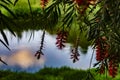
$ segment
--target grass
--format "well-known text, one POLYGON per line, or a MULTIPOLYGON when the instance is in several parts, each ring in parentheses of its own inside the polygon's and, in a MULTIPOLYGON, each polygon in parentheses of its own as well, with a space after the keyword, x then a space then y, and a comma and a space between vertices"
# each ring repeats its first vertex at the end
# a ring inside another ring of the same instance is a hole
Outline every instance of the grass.
MULTIPOLYGON (((39 71, 35 73, 19 72, 13 72, 9 70, 3 71, 2 69, 0 72, 0 80, 87 80, 87 77, 89 73, 88 74, 88 70, 83 70, 73 69, 68 67, 54 68, 46 67, 44 68, 39 71)), ((95 69, 91 69, 92 76, 94 76, 95 80, 120 80, 120 71, 118 74, 115 78, 112 78, 108 76, 107 77, 104 75, 96 74, 95 69)), ((91 80, 93 80, 93 78, 88 79, 91 80)))

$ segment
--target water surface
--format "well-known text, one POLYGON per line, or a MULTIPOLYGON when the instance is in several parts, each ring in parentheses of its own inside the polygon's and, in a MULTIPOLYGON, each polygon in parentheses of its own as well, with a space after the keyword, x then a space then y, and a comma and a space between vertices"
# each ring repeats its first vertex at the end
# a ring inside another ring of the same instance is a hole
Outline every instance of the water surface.
MULTIPOLYGON (((35 72, 39 70, 45 66, 50 67, 58 67, 67 66, 73 68, 83 69, 87 69, 89 68, 90 60, 92 53, 93 52, 92 47, 88 47, 87 53, 86 54, 82 54, 82 51, 80 51, 80 60, 74 64, 70 58, 70 50, 71 44, 67 43, 65 48, 63 50, 59 50, 56 46, 55 44, 56 42, 56 35, 51 35, 48 33, 46 33, 45 37, 44 48, 43 50, 44 56, 39 60, 38 61, 34 55, 37 50, 39 50, 40 44, 42 33, 42 31, 41 30, 37 31, 34 31, 34 36, 31 37, 31 39, 30 40, 31 33, 31 31, 24 31, 20 39, 12 35, 7 31, 4 32, 6 33, 9 41, 9 46, 11 49, 11 51, 10 51, 4 46, 0 43, 0 55, 4 61, 8 64, 7 66, 3 64, 0 61, 0 69, 9 69, 15 71, 20 71, 35 72)), ((96 62, 95 59, 95 54, 93 57, 92 64, 96 62)), ((2 38, 1 34, 0 37, 1 38, 2 38)))

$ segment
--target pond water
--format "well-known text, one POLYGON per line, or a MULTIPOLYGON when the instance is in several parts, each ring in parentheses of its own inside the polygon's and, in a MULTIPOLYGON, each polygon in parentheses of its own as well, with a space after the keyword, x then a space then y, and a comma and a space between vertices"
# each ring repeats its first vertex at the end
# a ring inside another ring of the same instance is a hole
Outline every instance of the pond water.
MULTIPOLYGON (((70 59, 70 48, 71 44, 67 43, 65 48, 63 50, 59 50, 56 46, 55 44, 56 42, 56 35, 51 35, 48 33, 46 33, 45 37, 44 48, 43 50, 44 56, 42 56, 38 61, 35 56, 34 56, 37 50, 39 50, 40 44, 42 33, 42 31, 40 30, 38 31, 34 31, 34 36, 31 37, 31 39, 30 39, 31 31, 26 31, 22 32, 22 37, 20 39, 12 35, 7 31, 5 31, 6 34, 9 41, 9 46, 11 49, 11 51, 9 51, 1 42, 0 45, 0 57, 9 65, 4 65, 4 64, 0 62, 0 69, 5 70, 7 69, 15 71, 21 71, 32 72, 36 72, 40 70, 41 68, 48 67, 58 67, 67 66, 73 68, 83 69, 87 69, 89 68, 90 60, 92 53, 93 52, 92 47, 88 47, 87 53, 86 54, 82 54, 82 51, 80 51, 80 60, 75 63, 72 62, 72 59, 70 59)), ((93 57, 92 63, 92 67, 95 62, 96 62, 95 58, 95 54, 93 57)), ((1 34, 0 37, 1 38, 2 38, 1 34)))

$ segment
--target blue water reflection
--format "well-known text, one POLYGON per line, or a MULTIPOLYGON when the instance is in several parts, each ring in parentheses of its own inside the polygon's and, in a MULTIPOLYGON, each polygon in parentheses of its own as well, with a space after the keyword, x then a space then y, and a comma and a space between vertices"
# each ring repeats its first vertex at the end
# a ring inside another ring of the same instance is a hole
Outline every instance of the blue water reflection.
MULTIPOLYGON (((13 36, 7 31, 5 31, 9 40, 11 51, 7 50, 6 47, 4 47, 0 42, 0 55, 4 61, 9 65, 7 66, 5 65, 0 62, 0 69, 8 69, 16 71, 20 71, 35 72, 44 67, 45 66, 51 67, 55 67, 68 66, 73 68, 86 69, 89 67, 90 60, 92 53, 93 52, 91 47, 88 48, 87 53, 88 54, 80 54, 80 60, 78 62, 74 63, 72 63, 72 60, 70 58, 70 44, 66 44, 66 46, 63 50, 59 50, 56 46, 55 44, 56 40, 56 35, 51 35, 47 33, 46 34, 45 36, 44 49, 43 51, 45 55, 39 60, 37 60, 34 56, 35 52, 39 49, 41 38, 42 32, 41 30, 39 31, 34 31, 34 37, 33 35, 30 41, 29 40, 31 33, 31 31, 23 32, 22 35, 21 39, 17 39, 19 38, 13 36)), ((95 54, 93 58, 92 64, 95 63, 95 54)), ((1 36, 0 34, 0 38, 2 38, 1 36)))

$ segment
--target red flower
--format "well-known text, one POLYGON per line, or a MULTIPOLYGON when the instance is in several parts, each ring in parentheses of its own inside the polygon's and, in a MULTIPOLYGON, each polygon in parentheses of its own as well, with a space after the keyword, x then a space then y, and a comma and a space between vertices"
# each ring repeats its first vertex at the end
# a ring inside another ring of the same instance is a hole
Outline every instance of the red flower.
POLYGON ((56 40, 57 40, 56 43, 56 44, 59 49, 63 49, 65 46, 64 42, 65 43, 66 43, 68 35, 68 32, 64 31, 59 31, 61 32, 58 32, 56 40))
POLYGON ((113 77, 115 77, 117 75, 118 67, 116 64, 112 63, 112 60, 109 64, 109 75, 113 77))
POLYGON ((82 5, 89 5, 87 6, 92 5, 96 3, 96 0, 72 0, 75 1, 79 6, 82 5))
POLYGON ((102 47, 100 39, 99 38, 96 42, 96 60, 98 61, 102 61, 104 59, 104 55, 102 51, 102 47))
POLYGON ((48 0, 41 0, 41 4, 40 2, 42 8, 44 8, 48 2, 48 0))
POLYGON ((98 61, 102 61, 103 59, 102 60, 101 48, 100 44, 99 43, 96 47, 96 60, 98 61))
POLYGON ((90 4, 91 5, 95 5, 96 4, 96 0, 73 0, 77 5, 78 12, 79 10, 82 15, 85 11, 86 11, 90 4))
POLYGON ((80 55, 78 51, 78 48, 73 48, 71 51, 72 55, 71 53, 71 59, 73 59, 73 63, 74 63, 80 59, 78 58, 80 55))
POLYGON ((86 0, 75 0, 78 5, 82 5, 85 1, 86 0))
POLYGON ((108 44, 107 44, 105 39, 99 38, 96 40, 96 45, 95 43, 96 47, 96 60, 98 61, 102 61, 106 58, 108 57, 108 51, 109 47, 108 44))
POLYGON ((118 60, 117 56, 113 56, 113 58, 109 60, 109 62, 108 71, 110 76, 115 77, 117 74, 118 69, 119 65, 117 60, 118 60))

